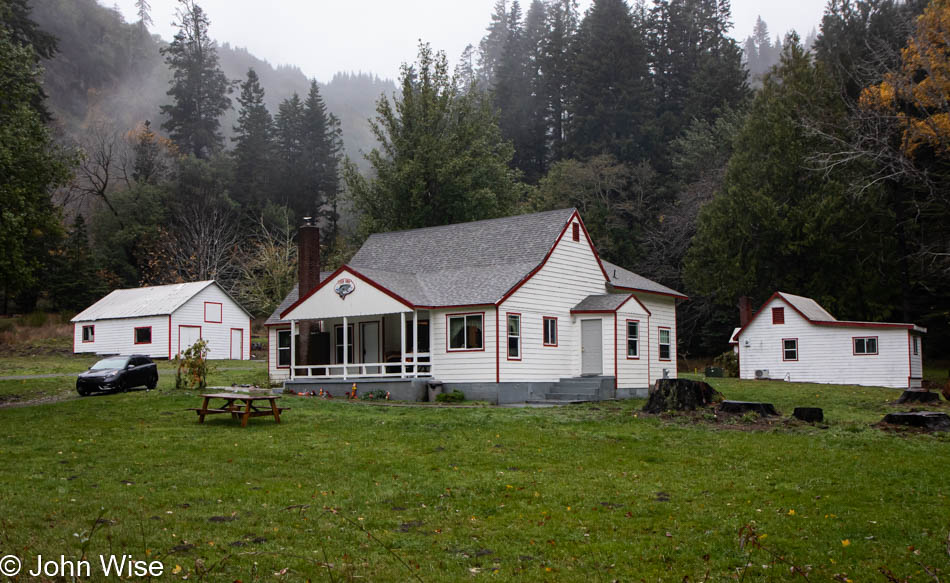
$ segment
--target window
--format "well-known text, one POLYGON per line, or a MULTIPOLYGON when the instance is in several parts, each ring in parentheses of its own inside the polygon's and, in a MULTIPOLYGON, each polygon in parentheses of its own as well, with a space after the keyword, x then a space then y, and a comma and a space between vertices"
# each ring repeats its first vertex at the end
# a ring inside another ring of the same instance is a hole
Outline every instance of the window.
POLYGON ((797 339, 783 339, 783 361, 798 361, 798 343, 797 339))
POLYGON ((632 359, 639 358, 639 322, 637 321, 627 320, 627 358, 632 359))
POLYGON ((661 328, 659 330, 659 360, 671 360, 671 329, 661 328))
POLYGON ((448 336, 448 350, 483 350, 483 314, 463 314, 447 316, 449 333, 448 336))
MULTIPOLYGON (((344 362, 344 337, 342 324, 335 326, 336 363, 340 364, 344 362)), ((347 363, 354 363, 353 345, 354 341, 354 324, 347 324, 346 349, 347 363)))
POLYGON ((919 356, 920 344, 920 338, 914 335, 912 344, 913 346, 913 355, 917 356, 918 354, 919 356))
POLYGON ((291 361, 291 329, 277 330, 277 368, 289 368, 291 361))
POLYGON ((557 318, 553 317, 543 317, 543 346, 558 346, 557 331, 557 318))
POLYGON ((773 325, 779 325, 785 323, 784 314, 784 307, 776 307, 772 309, 772 315, 773 325))
MULTIPOLYGON (((419 353, 430 353, 429 320, 419 320, 417 336, 418 334, 419 353)), ((411 320, 406 322, 406 352, 413 352, 413 329, 411 320)))
POLYGON ((853 338, 853 355, 878 355, 878 337, 863 337, 861 338, 853 338))
POLYGON ((204 302, 204 321, 207 323, 221 323, 223 320, 222 314, 223 310, 222 304, 218 302, 204 302))
POLYGON ((579 241, 580 239, 580 228, 578 223, 574 222, 573 224, 572 222, 572 237, 573 241, 579 241))
POLYGON ((152 327, 150 326, 148 327, 138 327, 134 328, 134 344, 151 344, 152 340, 152 327))
POLYGON ((86 325, 82 327, 82 342, 94 342, 95 336, 95 325, 86 325))
POLYGON ((521 360, 521 333, 520 322, 521 316, 518 314, 507 314, 507 355, 509 360, 521 360))

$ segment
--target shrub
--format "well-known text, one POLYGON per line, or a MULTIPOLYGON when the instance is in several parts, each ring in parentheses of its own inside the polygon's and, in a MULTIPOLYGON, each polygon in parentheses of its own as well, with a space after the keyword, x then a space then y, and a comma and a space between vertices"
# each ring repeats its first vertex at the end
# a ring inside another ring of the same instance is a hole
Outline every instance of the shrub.
POLYGON ((33 328, 39 328, 43 326, 47 323, 48 315, 44 312, 38 311, 34 311, 22 317, 21 321, 21 325, 33 328))
POLYGON ((387 397, 387 391, 379 389, 380 390, 376 390, 363 393, 359 398, 362 400, 385 400, 387 397))
POLYGON ((729 350, 714 358, 713 363, 716 366, 721 368, 725 377, 739 377, 739 368, 738 357, 733 350, 729 350))
POLYGON ((451 393, 441 393, 436 396, 436 401, 444 403, 449 402, 461 402, 465 400, 465 397, 463 392, 454 389, 451 393))
POLYGON ((175 357, 176 369, 175 389, 195 389, 202 390, 206 388, 209 369, 207 358, 208 353, 207 340, 200 339, 191 346, 175 357))

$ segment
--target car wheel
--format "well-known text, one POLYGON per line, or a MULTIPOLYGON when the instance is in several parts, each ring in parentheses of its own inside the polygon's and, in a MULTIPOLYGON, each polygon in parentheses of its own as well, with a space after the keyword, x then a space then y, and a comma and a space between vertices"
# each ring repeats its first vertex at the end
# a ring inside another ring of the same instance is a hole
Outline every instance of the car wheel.
POLYGON ((147 390, 153 390, 156 388, 158 380, 158 375, 156 374, 149 378, 149 379, 146 385, 147 390))
POLYGON ((117 384, 117 391, 120 392, 126 392, 129 390, 127 384, 125 380, 120 380, 117 384))
POLYGON ((77 386, 76 391, 77 389, 77 393, 81 396, 88 396, 89 394, 88 390, 82 387, 77 386))

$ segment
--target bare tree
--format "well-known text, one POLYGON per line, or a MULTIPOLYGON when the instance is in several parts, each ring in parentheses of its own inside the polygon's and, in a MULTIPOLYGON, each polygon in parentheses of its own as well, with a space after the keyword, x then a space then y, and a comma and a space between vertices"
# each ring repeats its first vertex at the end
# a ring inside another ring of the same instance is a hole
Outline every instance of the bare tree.
POLYGON ((274 310, 282 299, 292 290, 297 280, 297 250, 289 220, 283 224, 275 227, 268 227, 265 220, 261 217, 256 235, 239 256, 237 263, 240 274, 235 286, 236 295, 251 312, 257 314, 268 314, 274 310))
POLYGON ((178 273, 185 281, 216 280, 226 289, 230 289, 240 273, 235 260, 241 238, 238 212, 227 201, 212 197, 193 196, 181 204, 178 217, 171 229, 169 256, 178 273))

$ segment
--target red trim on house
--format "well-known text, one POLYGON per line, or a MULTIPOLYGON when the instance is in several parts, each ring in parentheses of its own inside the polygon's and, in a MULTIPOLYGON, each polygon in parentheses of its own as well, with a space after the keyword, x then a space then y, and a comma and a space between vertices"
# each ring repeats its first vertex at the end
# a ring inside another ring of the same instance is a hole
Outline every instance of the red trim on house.
POLYGON ((795 362, 799 361, 799 347, 798 338, 783 338, 781 347, 782 349, 782 358, 783 362, 795 362), (796 358, 790 359, 785 358, 785 351, 786 353, 785 344, 786 341, 795 341, 795 354, 796 358))
POLYGON ((912 378, 912 372, 913 368, 912 363, 912 336, 910 331, 907 332, 908 344, 908 388, 910 388, 912 378))
MULTIPOLYGON (((248 335, 248 342, 247 359, 250 360, 251 356, 252 332, 252 325, 253 321, 249 316, 248 335)), ((242 357, 243 360, 243 354, 242 357)))
MULTIPOLYGON (((496 377, 496 383, 500 383, 500 352, 499 319, 499 309, 496 305, 495 309, 496 331, 496 377)), ((446 319, 446 342, 448 346, 448 337, 449 333, 448 322, 446 319)))
POLYGON ((81 331, 81 343, 95 343, 95 324, 92 325, 83 325, 81 331), (92 340, 85 340, 85 328, 92 328, 92 340))
POLYGON ((172 358, 172 338, 171 340, 172 332, 172 317, 170 313, 168 316, 168 359, 171 360, 172 358))
MULTIPOLYGON (((291 333, 291 343, 295 342, 294 341, 291 326, 285 326, 276 330, 275 331, 275 356, 276 360, 275 369, 285 369, 289 370, 290 365, 282 366, 279 364, 280 360, 279 355, 280 346, 279 339, 279 333, 286 330, 291 333)), ((269 358, 269 347, 268 345, 268 360, 269 358)), ((334 345, 334 355, 335 353, 335 343, 334 345)), ((335 336, 334 338, 334 344, 335 342, 335 336)))
POLYGON ((784 307, 774 307, 771 309, 772 315, 772 325, 784 325, 785 323, 784 307))
POLYGON ((647 350, 647 355, 646 353, 648 368, 647 366, 648 378, 648 388, 651 384, 652 374, 651 350, 651 346, 650 339, 651 335, 649 334, 650 326, 650 315, 648 315, 647 320, 647 332, 646 336, 647 344, 646 346, 647 350))
POLYGON ((181 354, 182 350, 181 349, 181 329, 186 327, 189 328, 199 328, 199 339, 202 339, 203 330, 201 325, 185 325, 179 324, 178 329, 178 354, 181 354))
POLYGON ((72 350, 75 355, 76 352, 76 334, 77 324, 73 322, 73 331, 72 346, 72 350))
MULTIPOLYGON (((485 329, 486 325, 485 316, 485 312, 469 312, 465 313, 459 313, 445 314, 446 330, 446 353, 452 352, 454 353, 461 352, 474 352, 485 351, 485 329), (450 334, 449 317, 467 316, 470 315, 482 315, 482 344, 481 348, 450 349, 449 346, 450 334)), ((497 346, 498 330, 498 325, 497 327, 498 318, 496 312, 496 344, 497 346)))
POLYGON ((688 300, 690 298, 685 295, 677 293, 663 292, 625 286, 618 286, 612 283, 611 282, 611 287, 615 290, 631 292, 644 293, 668 297, 672 297, 678 299, 688 300))
POLYGON ((879 355, 879 338, 876 336, 867 336, 863 337, 852 337, 852 356, 874 356, 879 355), (861 339, 865 340, 865 351, 866 349, 866 340, 874 338, 875 342, 875 352, 856 353, 856 340, 861 339))
POLYGON ((223 304, 220 302, 204 301, 204 323, 223 323, 223 304), (208 320, 208 305, 215 305, 219 306, 219 320, 208 320))
POLYGON ((542 319, 542 345, 546 347, 559 347, 558 317, 543 316, 542 319), (544 338, 546 331, 546 321, 554 321, 554 343, 545 343, 544 338))
POLYGON ((321 282, 305 295, 300 298, 281 313, 279 317, 283 319, 294 309, 313 295, 327 285, 341 273, 346 271, 363 280, 371 286, 403 304, 407 307, 415 309, 419 308, 407 300, 349 266, 344 264, 321 282))
POLYGON ((615 388, 615 392, 619 387, 618 364, 618 317, 616 313, 614 313, 614 336, 613 340, 614 348, 614 366, 615 388))
POLYGON ((628 302, 632 299, 641 307, 648 316, 651 315, 650 310, 634 295, 630 294, 625 300, 614 309, 584 310, 577 310, 571 309, 570 314, 593 314, 616 313, 628 302))
POLYGON ((233 331, 237 330, 241 332, 241 348, 240 352, 241 356, 238 360, 243 360, 243 328, 230 328, 229 335, 229 359, 233 359, 233 331))
POLYGON ((500 305, 518 290, 522 286, 532 279, 535 274, 543 268, 566 233, 569 225, 576 219, 584 233, 587 241, 600 268, 604 276, 605 280, 609 282, 609 278, 605 269, 600 259, 599 255, 577 210, 575 210, 564 226, 560 234, 539 265, 532 270, 529 274, 516 284, 497 301, 495 305, 500 305))
POLYGON ((641 320, 630 319, 626 319, 625 322, 626 327, 625 334, 626 343, 625 348, 626 360, 640 360, 640 350, 639 335, 640 329, 639 325, 641 320), (629 323, 637 323, 637 355, 632 358, 629 354, 629 323))
POLYGON ((658 360, 664 362, 670 362, 673 360, 674 348, 674 338, 671 327, 658 327, 658 360), (662 358, 661 355, 662 342, 661 341, 660 335, 663 330, 669 331, 669 350, 670 354, 669 358, 662 358))
POLYGON ((133 345, 139 345, 152 344, 152 326, 144 326, 140 327, 133 327, 133 345), (137 330, 143 330, 148 328, 149 332, 149 342, 137 342, 137 330))
POLYGON ((514 312, 506 312, 506 360, 511 361, 521 361, 523 354, 523 342, 522 319, 522 314, 514 312), (511 357, 510 354, 508 342, 510 337, 508 333, 508 320, 509 316, 518 316, 518 332, 519 330, 518 339, 518 357, 511 357))

